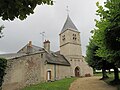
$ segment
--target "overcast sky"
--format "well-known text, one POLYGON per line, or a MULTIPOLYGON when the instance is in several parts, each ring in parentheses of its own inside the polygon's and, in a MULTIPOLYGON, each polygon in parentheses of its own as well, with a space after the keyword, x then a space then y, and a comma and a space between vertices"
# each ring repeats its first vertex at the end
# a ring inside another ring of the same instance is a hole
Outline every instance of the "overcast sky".
POLYGON ((59 49, 59 34, 66 20, 67 16, 66 6, 69 6, 69 15, 75 25, 81 33, 80 33, 82 48, 82 54, 85 55, 86 51, 86 45, 88 45, 89 39, 91 34, 90 33, 90 32, 95 26, 94 18, 98 18, 95 14, 97 9, 96 4, 97 1, 101 1, 102 5, 105 0, 56 0, 53 6, 41 5, 43 6, 37 6, 37 7, 32 15, 28 16, 28 18, 23 21, 21 21, 18 19, 17 19, 13 21, 2 21, 0 18, 0 25, 4 25, 5 27, 3 34, 4 32, 4 37, 0 39, 0 52, 5 53, 11 53, 16 52, 28 43, 28 41, 32 41, 33 44, 38 46, 42 47, 42 35, 39 33, 44 32, 45 32, 45 39, 49 39, 51 43, 51 50, 56 51, 60 50, 59 49))

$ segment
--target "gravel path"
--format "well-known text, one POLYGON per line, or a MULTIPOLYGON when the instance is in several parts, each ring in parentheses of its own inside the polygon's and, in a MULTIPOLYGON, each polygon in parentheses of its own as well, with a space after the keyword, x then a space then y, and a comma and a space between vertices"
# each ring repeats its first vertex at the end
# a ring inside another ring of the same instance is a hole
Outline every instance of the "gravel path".
POLYGON ((99 81, 100 77, 94 76, 95 77, 90 77, 80 78, 74 81, 71 85, 69 89, 70 90, 117 90, 116 87, 111 86, 105 83, 104 81, 100 80, 99 81))

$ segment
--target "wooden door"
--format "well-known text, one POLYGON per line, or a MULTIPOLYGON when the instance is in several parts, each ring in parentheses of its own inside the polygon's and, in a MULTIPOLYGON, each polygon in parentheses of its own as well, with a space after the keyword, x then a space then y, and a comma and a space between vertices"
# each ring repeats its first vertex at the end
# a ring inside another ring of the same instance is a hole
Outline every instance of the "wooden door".
POLYGON ((78 67, 76 67, 75 70, 75 77, 79 77, 80 75, 80 71, 78 67))

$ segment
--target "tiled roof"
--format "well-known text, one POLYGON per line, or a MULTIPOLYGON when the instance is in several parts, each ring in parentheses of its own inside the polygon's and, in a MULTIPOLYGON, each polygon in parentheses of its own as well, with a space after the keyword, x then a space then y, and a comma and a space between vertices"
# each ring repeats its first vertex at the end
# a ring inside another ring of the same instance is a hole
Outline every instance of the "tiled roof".
POLYGON ((68 29, 76 31, 78 31, 78 30, 70 18, 69 15, 68 15, 65 23, 61 31, 61 33, 67 30, 68 29))
MULTIPOLYGON (((45 57, 48 64, 54 64, 61 65, 70 66, 70 64, 64 56, 60 54, 50 53, 49 53, 45 51, 45 57)), ((29 55, 41 53, 41 51, 33 53, 29 54, 21 53, 16 53, 4 54, 0 54, 0 58, 11 59, 16 58, 20 58, 20 57, 29 55)))
POLYGON ((32 44, 33 49, 37 51, 39 51, 43 50, 43 48, 33 45, 32 44))
POLYGON ((40 47, 33 45, 31 46, 33 50, 34 51, 28 54, 26 53, 27 51, 22 51, 22 49, 25 49, 26 50, 27 46, 28 45, 25 46, 16 53, 4 54, 0 54, 1 59, 2 58, 11 59, 16 58, 20 58, 20 57, 34 54, 38 54, 42 52, 43 53, 44 51, 45 55, 45 58, 47 62, 47 63, 51 64, 55 64, 60 65, 70 66, 70 64, 65 57, 58 52, 55 53, 51 51, 52 52, 48 52, 44 49, 40 47))
POLYGON ((0 54, 0 58, 12 59, 13 58, 20 57, 28 54, 22 53, 9 53, 7 54, 0 54))
MULTIPOLYGON (((33 51, 32 53, 35 52, 42 51, 44 49, 38 46, 33 45, 31 46, 33 51)), ((27 49, 26 52, 21 51, 26 48, 27 48, 27 45, 26 45, 16 53, 27 53, 27 49)))
POLYGON ((70 64, 64 56, 59 54, 51 53, 52 54, 46 53, 46 55, 47 63, 51 64, 55 64, 62 65, 70 66, 70 64))

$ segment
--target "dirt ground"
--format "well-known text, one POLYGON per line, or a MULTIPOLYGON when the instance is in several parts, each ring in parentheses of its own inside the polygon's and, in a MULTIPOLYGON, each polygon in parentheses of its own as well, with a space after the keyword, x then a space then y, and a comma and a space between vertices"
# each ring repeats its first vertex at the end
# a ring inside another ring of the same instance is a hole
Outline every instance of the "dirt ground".
POLYGON ((117 88, 109 85, 104 82, 105 81, 99 80, 101 78, 97 76, 92 76, 94 77, 88 77, 80 78, 74 81, 71 85, 69 89, 70 90, 117 90, 117 88))

